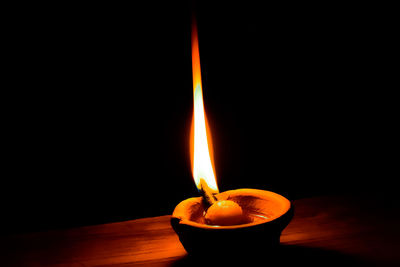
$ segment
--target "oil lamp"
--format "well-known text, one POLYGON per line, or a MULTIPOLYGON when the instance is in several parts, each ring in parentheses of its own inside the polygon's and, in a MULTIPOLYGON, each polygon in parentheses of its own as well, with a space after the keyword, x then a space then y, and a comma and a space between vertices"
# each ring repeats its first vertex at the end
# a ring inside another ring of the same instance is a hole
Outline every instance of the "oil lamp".
POLYGON ((173 212, 171 219, 171 224, 187 252, 195 254, 209 253, 216 250, 210 248, 215 247, 219 251, 223 250, 229 251, 254 252, 265 246, 270 247, 279 244, 280 234, 290 221, 293 214, 293 209, 289 200, 282 196, 273 192, 255 189, 240 189, 227 191, 220 193, 216 182, 211 136, 204 109, 201 76, 197 25, 193 19, 192 30, 192 55, 193 89, 194 109, 190 143, 191 151, 191 159, 194 182, 202 196, 187 199, 178 204, 173 212))

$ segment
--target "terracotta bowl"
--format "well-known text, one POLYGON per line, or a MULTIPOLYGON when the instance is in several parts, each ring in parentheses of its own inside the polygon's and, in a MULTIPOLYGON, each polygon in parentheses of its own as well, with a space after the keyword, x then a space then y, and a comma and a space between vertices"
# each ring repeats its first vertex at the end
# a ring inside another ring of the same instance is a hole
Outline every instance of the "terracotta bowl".
POLYGON ((222 192, 216 195, 218 200, 231 200, 239 204, 243 210, 244 220, 242 224, 226 226, 207 225, 204 218, 205 207, 201 197, 191 198, 184 200, 176 206, 171 218, 171 224, 187 252, 191 254, 197 254, 226 251, 254 252, 275 246, 279 244, 281 232, 289 223, 293 215, 293 209, 289 200, 278 194, 268 191, 253 189, 240 189, 222 192))

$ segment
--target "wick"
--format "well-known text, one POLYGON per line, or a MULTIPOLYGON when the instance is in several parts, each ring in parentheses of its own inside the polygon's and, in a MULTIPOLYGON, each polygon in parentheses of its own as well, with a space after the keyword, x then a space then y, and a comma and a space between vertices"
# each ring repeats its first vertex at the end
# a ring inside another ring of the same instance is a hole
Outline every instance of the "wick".
POLYGON ((202 196, 204 201, 207 205, 208 207, 212 205, 216 202, 217 202, 217 198, 214 195, 213 190, 209 187, 204 179, 205 178, 200 178, 200 192, 202 196))

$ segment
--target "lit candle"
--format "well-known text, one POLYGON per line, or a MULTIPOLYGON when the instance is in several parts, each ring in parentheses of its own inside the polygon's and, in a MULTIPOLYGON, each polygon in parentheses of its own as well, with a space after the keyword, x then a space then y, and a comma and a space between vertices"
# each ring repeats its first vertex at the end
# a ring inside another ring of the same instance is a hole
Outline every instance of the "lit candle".
POLYGON ((282 196, 273 192, 255 189, 237 189, 219 193, 215 173, 213 158, 211 137, 204 108, 200 66, 198 37, 196 23, 193 23, 192 34, 192 55, 194 108, 191 138, 191 158, 194 182, 202 196, 184 200, 176 206, 171 217, 171 225, 179 237, 182 244, 189 253, 196 253, 203 255, 210 252, 210 241, 223 240, 223 246, 218 246, 218 251, 224 250, 229 253, 238 249, 242 251, 256 249, 259 241, 268 246, 278 245, 281 232, 287 225, 291 219, 293 214, 292 206, 289 200, 282 196))

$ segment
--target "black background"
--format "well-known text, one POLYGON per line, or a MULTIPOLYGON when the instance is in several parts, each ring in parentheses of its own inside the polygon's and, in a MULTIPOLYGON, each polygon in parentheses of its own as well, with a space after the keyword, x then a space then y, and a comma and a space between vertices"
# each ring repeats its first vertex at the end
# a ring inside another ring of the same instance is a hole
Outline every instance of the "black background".
POLYGON ((1 197, 4 231, 19 232, 98 223, 169 214, 179 201, 197 194, 191 175, 188 149, 192 107, 192 91, 190 47, 190 26, 192 10, 197 14, 205 105, 213 137, 218 182, 221 191, 246 187, 275 191, 291 199, 328 194, 367 194, 389 196, 395 193, 392 170, 396 162, 395 133, 397 104, 392 92, 395 88, 389 81, 394 76, 392 46, 391 18, 372 6, 326 5, 274 5, 249 1, 243 3, 202 1, 193 6, 190 2, 161 3, 155 1, 145 5, 95 5, 20 6, 11 8, 6 23, 8 34, 3 85, 2 192, 1 197))

